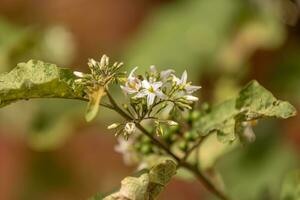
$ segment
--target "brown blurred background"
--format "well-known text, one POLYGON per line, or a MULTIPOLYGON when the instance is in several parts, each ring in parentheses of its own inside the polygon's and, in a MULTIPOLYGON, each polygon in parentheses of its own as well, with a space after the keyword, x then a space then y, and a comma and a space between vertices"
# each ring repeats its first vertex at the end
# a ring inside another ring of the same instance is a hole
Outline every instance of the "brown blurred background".
MULTIPOLYGON (((300 105, 300 45, 299 2, 290 0, 235 0, 231 1, 221 0, 0 0, 0 68, 2 72, 10 70, 19 62, 34 58, 86 71, 87 58, 98 58, 105 53, 115 60, 122 60, 128 68, 137 65, 143 69, 154 63, 159 68, 173 67, 181 73, 184 69, 188 70, 192 80, 202 85, 202 100, 217 103, 234 96, 244 83, 252 79, 256 79, 272 91, 277 97, 291 101, 298 109, 300 105)), ((132 172, 135 168, 126 166, 122 160, 122 156, 114 151, 115 136, 104 128, 116 117, 103 109, 103 114, 90 125, 83 121, 84 103, 52 100, 42 100, 16 103, 0 110, 0 200, 35 200, 86 199, 97 192, 109 192, 118 187, 121 179, 132 172)), ((258 126, 256 131, 258 135, 256 143, 230 155, 220 163, 221 171, 225 172, 225 181, 233 194, 243 194, 246 199, 278 199, 277 190, 284 175, 290 170, 299 167, 300 122, 299 116, 286 121, 269 120, 264 126, 258 126)), ((210 198, 200 184, 191 180, 187 181, 174 179, 159 199, 183 200, 204 199, 210 198)))

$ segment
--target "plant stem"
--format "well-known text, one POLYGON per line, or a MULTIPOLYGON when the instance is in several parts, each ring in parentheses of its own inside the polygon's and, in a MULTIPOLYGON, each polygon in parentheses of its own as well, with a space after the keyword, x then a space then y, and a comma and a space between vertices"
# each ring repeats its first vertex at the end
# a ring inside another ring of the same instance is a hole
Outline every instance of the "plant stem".
POLYGON ((182 164, 181 162, 181 166, 186 169, 193 173, 199 181, 200 182, 204 185, 206 189, 218 197, 222 200, 230 200, 224 193, 217 189, 217 187, 203 174, 202 173, 198 168, 186 162, 183 162, 182 164))
MULTIPOLYGON (((154 143, 157 146, 163 150, 170 156, 178 162, 178 166, 186 169, 193 173, 197 178, 205 187, 209 191, 214 194, 222 200, 229 200, 229 199, 223 192, 219 191, 215 185, 199 170, 197 166, 192 165, 189 163, 184 160, 186 159, 181 159, 170 150, 167 146, 162 143, 145 129, 142 125, 130 116, 120 108, 111 95, 107 89, 106 93, 108 97, 111 104, 112 105, 107 107, 114 110, 127 120, 129 120, 134 121, 134 122, 136 126, 140 131, 151 139, 154 143)), ((200 141, 199 144, 201 143, 200 141)))
MULTIPOLYGON (((168 154, 171 156, 178 162, 180 161, 180 158, 178 157, 169 150, 170 149, 158 140, 145 129, 140 123, 135 121, 135 124, 138 129, 143 133, 149 137, 155 144, 156 145, 162 149, 168 154)), ((116 112, 117 112, 126 119, 129 120, 134 120, 134 119, 123 111, 114 100, 111 95, 107 90, 106 92, 108 97, 110 101, 116 112)))

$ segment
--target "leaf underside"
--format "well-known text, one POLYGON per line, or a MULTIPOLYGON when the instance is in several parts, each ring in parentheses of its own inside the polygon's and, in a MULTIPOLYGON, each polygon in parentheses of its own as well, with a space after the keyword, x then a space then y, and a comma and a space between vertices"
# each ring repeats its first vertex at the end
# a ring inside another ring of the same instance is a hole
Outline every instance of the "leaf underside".
POLYGON ((155 165, 149 170, 142 173, 137 177, 128 177, 124 178, 121 182, 121 186, 120 190, 104 198, 104 200, 154 200, 162 191, 167 184, 176 173, 176 165, 174 161, 167 159, 155 165))

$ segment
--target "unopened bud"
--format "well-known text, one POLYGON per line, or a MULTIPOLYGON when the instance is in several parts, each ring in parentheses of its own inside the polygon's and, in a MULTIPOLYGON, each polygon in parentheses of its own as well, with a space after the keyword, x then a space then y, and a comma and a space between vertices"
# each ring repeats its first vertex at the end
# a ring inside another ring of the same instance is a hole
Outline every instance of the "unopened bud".
POLYGON ((82 78, 84 75, 84 73, 78 71, 74 71, 73 74, 78 77, 82 78))
POLYGON ((183 96, 183 98, 189 101, 198 101, 199 99, 200 98, 190 95, 187 95, 183 96))
POLYGON ((168 125, 173 126, 177 126, 178 124, 178 123, 172 120, 168 120, 167 123, 168 125))
POLYGON ((106 128, 109 129, 114 129, 120 126, 120 124, 118 123, 114 123, 110 125, 106 128))

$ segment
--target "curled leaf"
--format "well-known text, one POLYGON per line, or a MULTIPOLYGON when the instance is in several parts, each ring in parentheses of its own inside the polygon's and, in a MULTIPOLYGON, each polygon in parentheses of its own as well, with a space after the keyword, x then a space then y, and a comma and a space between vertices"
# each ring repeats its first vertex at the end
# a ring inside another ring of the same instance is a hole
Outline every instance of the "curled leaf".
POLYGON ((205 135, 212 133, 217 133, 219 140, 226 142, 235 140, 237 135, 243 134, 240 132, 246 130, 240 126, 245 122, 246 122, 263 118, 272 117, 285 119, 293 116, 296 114, 296 110, 290 103, 276 99, 268 90, 263 87, 256 81, 252 81, 243 89, 242 89, 237 98, 226 101, 214 107, 210 112, 206 114, 198 120, 195 124, 196 129, 200 134, 205 135))
POLYGON ((174 174, 175 176, 176 170, 176 165, 174 161, 167 159, 153 166, 150 170, 142 172, 138 177, 127 177, 121 181, 121 187, 119 191, 104 198, 104 200, 154 200, 162 191, 166 185, 171 179, 174 174))
POLYGON ((105 89, 106 88, 102 87, 97 88, 99 89, 93 90, 88 94, 89 98, 89 103, 88 103, 86 112, 85 117, 86 121, 89 122, 93 120, 96 117, 99 110, 99 105, 103 96, 105 96, 105 89))

